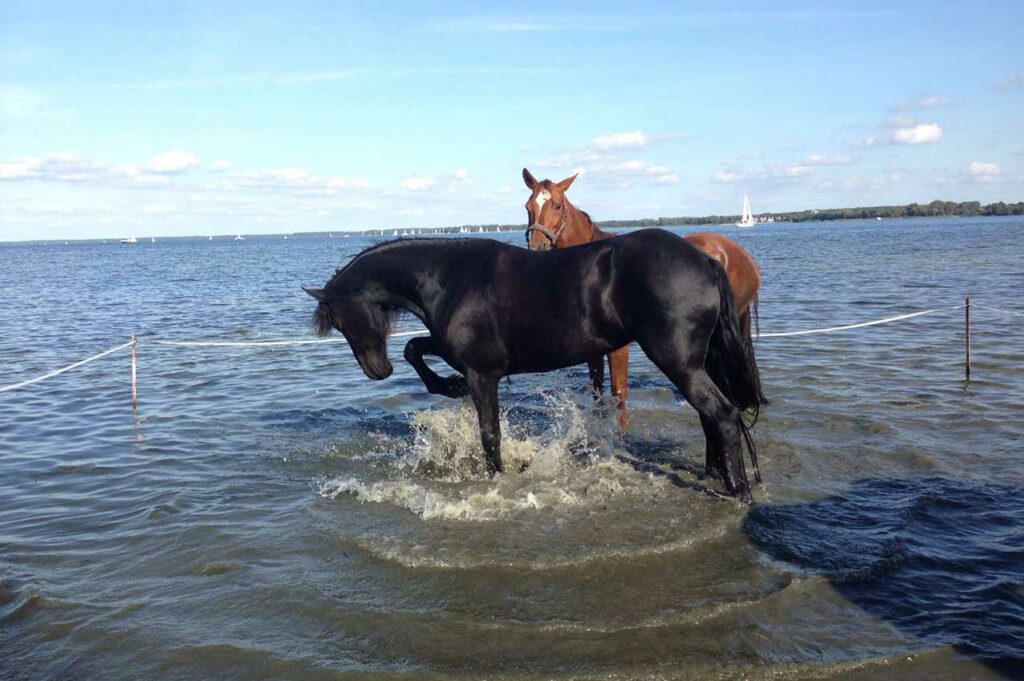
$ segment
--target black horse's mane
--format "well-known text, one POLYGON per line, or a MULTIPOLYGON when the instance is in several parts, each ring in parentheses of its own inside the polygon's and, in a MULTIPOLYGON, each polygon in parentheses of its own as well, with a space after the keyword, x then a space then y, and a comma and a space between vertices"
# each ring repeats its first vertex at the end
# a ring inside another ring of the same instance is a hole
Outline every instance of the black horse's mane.
POLYGON ((390 247, 413 242, 434 243, 464 243, 469 241, 468 239, 450 238, 421 238, 413 237, 411 238, 401 238, 377 242, 366 248, 358 253, 346 264, 343 267, 336 269, 331 281, 335 279, 352 266, 358 260, 363 256, 379 250, 384 250, 390 247))
MULTIPOLYGON (((356 254, 346 265, 336 270, 328 285, 340 276, 362 256, 400 244, 414 242, 437 243, 467 243, 468 239, 448 238, 402 238, 375 243, 356 254)), ((326 302, 321 301, 314 312, 312 319, 312 326, 316 335, 320 337, 327 337, 334 327, 329 306, 326 302)), ((385 326, 385 333, 389 334, 399 321, 412 315, 408 310, 394 306, 383 306, 386 317, 385 326)))

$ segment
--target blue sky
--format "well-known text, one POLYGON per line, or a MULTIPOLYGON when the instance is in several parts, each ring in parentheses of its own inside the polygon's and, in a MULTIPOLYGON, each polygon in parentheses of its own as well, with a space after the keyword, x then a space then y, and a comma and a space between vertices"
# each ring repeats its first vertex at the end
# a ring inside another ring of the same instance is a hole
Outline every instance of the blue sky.
POLYGON ((1024 2, 802 2, 686 3, 272 2, 69 3, 7 0, 0 5, 0 240, 308 231, 525 221, 522 167, 555 180, 581 172, 569 196, 597 219, 738 213, 746 191, 755 212, 950 200, 1024 200, 1024 44, 1020 39, 1024 2))

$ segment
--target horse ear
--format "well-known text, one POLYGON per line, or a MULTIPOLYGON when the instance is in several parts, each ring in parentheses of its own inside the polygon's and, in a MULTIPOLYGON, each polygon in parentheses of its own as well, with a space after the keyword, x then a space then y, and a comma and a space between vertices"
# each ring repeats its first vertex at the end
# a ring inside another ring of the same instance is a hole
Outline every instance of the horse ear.
POLYGON ((574 180, 578 177, 579 173, 577 173, 561 181, 556 185, 563 193, 569 189, 574 180))
POLYGON ((326 302, 326 295, 324 289, 319 289, 302 287, 305 292, 316 299, 321 302, 326 302))
POLYGON ((527 168, 524 167, 522 171, 524 182, 528 189, 533 190, 537 185, 537 181, 527 168))

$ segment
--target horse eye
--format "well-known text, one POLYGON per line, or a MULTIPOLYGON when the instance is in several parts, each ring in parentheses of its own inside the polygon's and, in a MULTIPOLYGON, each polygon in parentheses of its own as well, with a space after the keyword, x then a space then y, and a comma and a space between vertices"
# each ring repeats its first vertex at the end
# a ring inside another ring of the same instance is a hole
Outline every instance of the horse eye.
POLYGON ((560 203, 554 203, 554 207, 556 210, 560 210, 562 206, 560 203))

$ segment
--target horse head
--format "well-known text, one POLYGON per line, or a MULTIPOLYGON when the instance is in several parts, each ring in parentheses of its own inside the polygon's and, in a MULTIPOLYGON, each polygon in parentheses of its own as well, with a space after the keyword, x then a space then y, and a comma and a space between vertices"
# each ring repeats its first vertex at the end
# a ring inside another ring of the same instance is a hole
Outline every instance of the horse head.
POLYGON ((579 233, 581 229, 578 218, 580 214, 566 197, 566 192, 579 173, 573 175, 557 183, 553 183, 549 180, 537 181, 526 168, 522 170, 524 182, 532 194, 526 203, 528 226, 526 232, 527 245, 530 250, 545 251, 555 248, 560 245, 573 245, 590 241, 590 235, 579 233))
POLYGON ((378 302, 365 290, 345 291, 332 279, 324 289, 302 288, 319 302, 313 318, 313 325, 318 336, 325 337, 330 334, 332 327, 342 333, 351 348, 360 367, 368 378, 375 380, 385 379, 393 373, 393 367, 387 356, 387 338, 390 328, 392 316, 389 309, 378 302))

